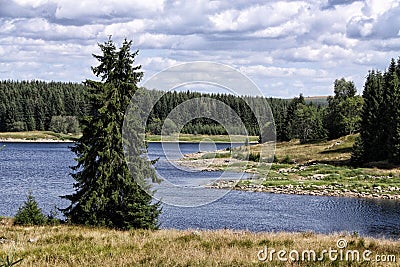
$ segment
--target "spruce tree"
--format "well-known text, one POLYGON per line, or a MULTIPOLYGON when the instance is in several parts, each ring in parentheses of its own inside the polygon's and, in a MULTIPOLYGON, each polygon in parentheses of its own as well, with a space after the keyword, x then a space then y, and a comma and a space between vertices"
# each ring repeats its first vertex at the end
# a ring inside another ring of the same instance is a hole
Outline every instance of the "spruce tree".
POLYGON ((370 71, 365 82, 363 94, 364 104, 361 113, 361 118, 360 135, 353 148, 352 160, 353 164, 358 165, 365 162, 382 160, 386 159, 387 155, 386 136, 387 136, 386 129, 384 125, 386 111, 382 108, 383 104, 384 83, 382 74, 380 72, 370 71))
POLYGON ((399 146, 400 138, 399 134, 400 126, 400 113, 399 109, 400 105, 400 83, 396 63, 393 58, 387 71, 384 76, 385 86, 384 96, 382 108, 382 114, 386 113, 384 117, 385 127, 387 130, 387 135, 385 139, 388 152, 388 158, 390 162, 400 163, 400 155, 399 146))
POLYGON ((302 94, 300 94, 299 97, 296 97, 291 100, 287 108, 284 120, 285 127, 282 132, 282 141, 289 141, 294 138, 296 137, 297 126, 296 126, 294 122, 295 118, 295 113, 298 108, 299 105, 306 105, 305 100, 302 94))
POLYGON ((400 65, 398 60, 397 66, 394 59, 392 59, 388 69, 383 75, 379 72, 371 71, 368 76, 365 85, 363 94, 364 102, 364 106, 362 112, 362 116, 360 136, 355 145, 353 151, 352 160, 354 164, 360 164, 375 161, 388 161, 392 163, 400 163, 400 81, 399 77, 400 69, 400 65))
POLYGON ((140 154, 146 149, 143 141, 139 141, 138 133, 131 132, 129 136, 130 141, 124 142, 122 135, 122 128, 124 121, 124 115, 132 97, 137 90, 137 84, 144 74, 140 71, 141 66, 132 66, 139 51, 131 52, 131 41, 125 40, 118 50, 111 38, 103 44, 99 44, 102 54, 93 56, 99 61, 99 65, 91 68, 93 72, 101 81, 86 80, 85 85, 89 86, 89 96, 92 108, 91 115, 82 120, 83 135, 71 150, 77 155, 77 165, 73 167, 72 177, 76 180, 75 187, 76 192, 63 197, 71 201, 70 206, 62 210, 70 223, 97 226, 102 226, 120 229, 126 229, 139 228, 154 229, 158 227, 159 203, 152 203, 152 197, 146 193, 143 187, 147 178, 155 179, 155 173, 149 161, 140 154), (129 159, 127 161, 124 154, 124 145, 130 149, 129 159), (132 174, 129 169, 137 171, 132 174))

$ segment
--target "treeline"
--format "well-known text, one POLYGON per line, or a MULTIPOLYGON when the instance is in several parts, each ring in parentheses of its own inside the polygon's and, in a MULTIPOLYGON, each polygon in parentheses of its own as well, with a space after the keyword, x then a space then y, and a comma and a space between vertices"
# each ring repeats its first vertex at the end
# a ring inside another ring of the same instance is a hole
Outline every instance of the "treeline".
POLYGON ((360 135, 353 148, 352 161, 355 165, 359 165, 369 162, 374 162, 385 161, 396 164, 400 164, 400 58, 396 61, 392 59, 388 69, 384 72, 376 70, 371 70, 366 79, 363 94, 364 103, 361 114, 360 135))
MULTIPOLYGON (((173 133, 179 130, 174 122, 167 118, 171 111, 181 104, 197 98, 199 109, 206 110, 209 116, 201 116, 187 122, 179 132, 193 134, 199 134, 220 135, 227 134, 227 129, 213 118, 217 114, 222 114, 229 111, 221 111, 221 105, 216 105, 210 98, 223 103, 237 114, 247 131, 248 135, 260 135, 260 127, 266 127, 258 124, 257 117, 263 117, 264 121, 274 121, 276 130, 276 137, 278 141, 285 141, 297 138, 303 143, 316 141, 356 132, 360 121, 357 109, 360 97, 355 96, 354 84, 341 79, 335 82, 335 96, 328 99, 328 105, 316 105, 313 101, 305 100, 302 95, 291 100, 285 99, 244 96, 237 96, 226 94, 205 94, 191 91, 181 92, 172 91, 167 93, 154 90, 146 90, 146 96, 151 103, 156 102, 148 119, 146 131, 151 134, 160 134, 163 126, 165 133, 173 133)), ((72 133, 79 132, 80 128, 78 121, 82 116, 88 115, 91 109, 87 96, 87 89, 83 84, 72 83, 29 81, 2 81, 0 85, 0 131, 15 131, 52 130, 56 132, 72 133)), ((182 111, 182 115, 195 115, 191 106, 186 104, 186 110, 182 111)), ((230 133, 237 134, 244 134, 240 131, 235 132, 237 121, 231 121, 230 133)))
MULTIPOLYGON (((226 108, 235 112, 245 127, 249 135, 260 135, 260 129, 258 124, 257 117, 264 117, 264 121, 266 120, 273 121, 272 116, 275 118, 275 123, 282 126, 283 122, 281 118, 287 107, 289 101, 284 99, 253 97, 246 96, 242 97, 226 94, 207 94, 189 91, 183 92, 170 92, 150 91, 149 94, 152 99, 151 102, 156 102, 148 119, 147 126, 148 133, 156 134, 160 134, 163 126, 168 128, 170 133, 178 130, 171 120, 166 119, 171 111, 180 105, 182 112, 182 119, 188 114, 194 118, 185 125, 180 132, 192 134, 199 134, 222 135, 227 134, 227 130, 220 123, 213 119, 217 117, 225 112, 227 118, 233 118, 233 116, 228 114, 229 110, 224 110, 224 103, 226 108), (197 106, 193 107, 184 104, 186 101, 196 99, 197 101, 191 103, 197 106), (201 111, 206 111, 202 113, 210 114, 205 117, 201 115, 201 111), (195 118, 197 114, 201 118, 195 118), (153 99, 159 99, 157 102, 153 99)), ((234 132, 236 127, 230 127, 231 133, 236 134, 244 134, 239 132, 234 132)), ((229 125, 234 125, 238 125, 238 121, 231 121, 229 125)))
POLYGON ((82 84, 72 83, 33 81, 0 81, 0 131, 22 131, 45 130, 53 130, 57 132, 79 132, 79 126, 78 119, 89 112, 89 108, 87 98, 87 90, 82 84))

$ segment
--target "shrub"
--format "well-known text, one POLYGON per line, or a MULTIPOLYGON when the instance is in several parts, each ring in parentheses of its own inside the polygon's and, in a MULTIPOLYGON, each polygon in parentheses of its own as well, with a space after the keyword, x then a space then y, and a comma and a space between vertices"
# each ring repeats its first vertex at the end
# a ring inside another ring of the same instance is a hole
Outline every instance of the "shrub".
POLYGON ((75 116, 52 116, 50 124, 50 130, 57 133, 71 133, 76 134, 80 132, 80 128, 78 120, 75 116))
POLYGON ((289 157, 291 156, 286 155, 281 161, 281 163, 286 164, 292 164, 293 162, 293 160, 289 157))
POLYGON ((248 160, 250 161, 259 162, 260 160, 260 153, 250 153, 249 156, 248 160))
POLYGON ((17 225, 25 225, 29 226, 36 225, 43 225, 47 223, 47 217, 43 214, 42 210, 38 207, 38 204, 33 196, 31 192, 27 195, 27 199, 24 203, 18 210, 15 216, 14 224, 17 225))

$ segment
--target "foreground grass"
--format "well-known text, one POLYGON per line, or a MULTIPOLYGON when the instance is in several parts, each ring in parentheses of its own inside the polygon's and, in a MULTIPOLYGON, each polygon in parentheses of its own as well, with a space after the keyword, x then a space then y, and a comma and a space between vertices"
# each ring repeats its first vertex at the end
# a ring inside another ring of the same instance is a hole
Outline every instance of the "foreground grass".
POLYGON ((98 228, 92 228, 60 225, 62 226, 30 227, 0 226, 0 258, 8 254, 13 254, 15 259, 23 258, 23 262, 17 266, 268 266, 399 266, 392 262, 382 264, 374 262, 376 255, 393 255, 390 260, 400 263, 400 241, 366 238, 362 238, 355 235, 321 235, 308 232, 304 233, 254 233, 243 231, 217 230, 218 231, 164 230, 153 231, 143 230, 120 231, 98 228), (296 262, 280 262, 275 254, 272 262, 259 260, 257 256, 258 252, 266 247, 270 250, 296 250, 300 252, 307 250, 314 250, 319 257, 324 249, 337 249, 336 244, 339 239, 343 239, 348 242, 347 250, 358 250, 362 254, 366 249, 371 251, 371 262, 343 261, 338 260, 331 262, 327 254, 322 261, 307 260, 296 262))

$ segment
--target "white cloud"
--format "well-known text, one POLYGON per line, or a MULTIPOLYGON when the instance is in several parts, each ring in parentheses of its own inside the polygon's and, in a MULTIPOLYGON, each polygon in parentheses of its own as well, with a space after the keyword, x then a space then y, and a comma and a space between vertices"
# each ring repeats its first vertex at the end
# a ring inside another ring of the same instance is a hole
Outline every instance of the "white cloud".
POLYGON ((150 1, 134 0, 127 1, 123 0, 82 0, 78 1, 62 0, 56 1, 57 5, 55 16, 59 19, 80 19, 88 17, 101 17, 108 16, 110 17, 127 16, 135 14, 139 16, 142 11, 145 14, 152 14, 162 11, 164 6, 164 0, 154 0, 150 1))
POLYGON ((242 67, 241 66, 240 71, 241 71, 248 75, 264 76, 269 77, 288 77, 301 76, 306 77, 325 76, 326 72, 322 70, 318 70, 307 68, 297 68, 289 67, 291 68, 283 67, 268 66, 258 65, 242 67))
POLYGON ((400 3, 395 0, 366 0, 362 9, 362 15, 354 15, 349 21, 347 27, 347 33, 349 37, 362 39, 367 37, 378 38, 390 38, 397 37, 400 29, 400 3))
POLYGON ((31 7, 35 8, 44 4, 45 4, 49 2, 49 0, 15 0, 13 1, 19 5, 27 7, 31 7))
POLYGON ((96 43, 106 41, 110 34, 118 44, 125 38, 133 39, 133 48, 141 50, 136 62, 143 65, 146 77, 176 63, 208 60, 231 65, 243 71, 258 83, 269 94, 285 96, 297 95, 302 91, 307 95, 315 94, 324 95, 331 93, 333 80, 342 76, 354 78, 358 88, 362 88, 364 77, 370 68, 385 69, 391 57, 398 57, 400 38, 400 2, 396 0, 343 0, 261 1, 251 0, 219 1, 197 0, 193 1, 91 0, 72 1, 68 0, 16 0, 2 2, 0 12, 0 57, 0 79, 35 79, 80 81, 91 77, 90 66, 97 64, 90 54, 100 52, 96 43))
POLYGON ((274 2, 267 5, 255 5, 243 10, 231 9, 209 16, 210 21, 215 30, 220 31, 233 31, 237 30, 241 31, 254 29, 258 29, 266 27, 273 27, 292 19, 292 16, 298 14, 300 10, 306 7, 305 2, 286 2, 281 1, 277 2, 274 2))

